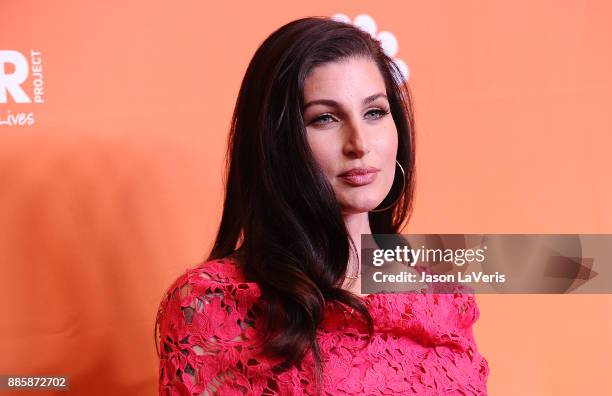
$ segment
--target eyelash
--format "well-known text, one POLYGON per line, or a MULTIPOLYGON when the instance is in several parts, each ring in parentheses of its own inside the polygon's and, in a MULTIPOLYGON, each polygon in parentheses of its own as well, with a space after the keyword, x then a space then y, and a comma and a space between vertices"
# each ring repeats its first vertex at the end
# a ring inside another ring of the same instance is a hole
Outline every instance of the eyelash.
MULTIPOLYGON (((389 114, 389 110, 387 109, 371 109, 373 110, 369 110, 366 114, 370 113, 371 112, 375 112, 379 114, 378 118, 374 118, 375 120, 380 119, 384 117, 389 114)), ((325 114, 315 118, 312 122, 313 124, 324 125, 329 123, 319 123, 320 120, 328 117, 332 117, 332 115, 330 114, 325 114)))

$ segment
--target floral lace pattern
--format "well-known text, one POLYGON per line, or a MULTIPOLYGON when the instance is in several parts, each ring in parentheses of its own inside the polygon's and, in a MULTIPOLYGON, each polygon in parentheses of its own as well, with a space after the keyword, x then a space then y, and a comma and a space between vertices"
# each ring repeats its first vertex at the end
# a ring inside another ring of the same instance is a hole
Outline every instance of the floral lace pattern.
MULTIPOLYGON (((367 347, 367 327, 363 320, 341 304, 327 303, 323 322, 316 331, 324 366, 323 395, 486 395, 486 383, 489 370, 487 360, 478 353, 472 332, 472 325, 480 316, 473 294, 373 294, 362 297, 374 320, 375 330, 372 340, 367 347)), ((314 369, 313 357, 309 351, 299 366, 283 371, 274 369, 279 362, 262 357, 255 345, 262 318, 257 303, 261 293, 257 283, 245 282, 237 262, 228 258, 206 262, 188 270, 175 281, 161 304, 158 312, 160 343, 159 391, 161 395, 310 395, 314 393, 313 373, 314 369)))

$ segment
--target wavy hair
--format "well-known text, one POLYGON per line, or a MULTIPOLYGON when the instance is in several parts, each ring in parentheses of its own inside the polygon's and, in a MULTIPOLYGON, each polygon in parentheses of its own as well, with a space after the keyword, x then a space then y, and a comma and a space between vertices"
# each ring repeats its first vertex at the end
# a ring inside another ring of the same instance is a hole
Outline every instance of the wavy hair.
POLYGON ((309 17, 292 21, 272 33, 258 48, 247 68, 234 109, 228 142, 223 213, 209 260, 236 255, 248 280, 256 282, 262 290, 261 307, 265 316, 263 334, 265 353, 282 358, 284 369, 300 362, 308 350, 312 351, 315 363, 315 383, 320 387, 322 376, 322 363, 315 332, 322 319, 326 301, 340 302, 354 309, 367 323, 371 339, 373 321, 362 299, 341 287, 344 280, 350 255, 356 253, 356 248, 347 231, 333 189, 318 166, 308 145, 303 117, 303 93, 304 81, 316 66, 353 57, 364 57, 375 62, 385 82, 390 108, 398 133, 397 159, 405 171, 405 181, 401 172, 396 172, 392 187, 380 208, 395 203, 389 210, 368 213, 372 233, 396 234, 407 221, 411 213, 414 181, 414 127, 412 105, 409 91, 395 63, 383 52, 380 42, 355 26, 323 17, 309 17))

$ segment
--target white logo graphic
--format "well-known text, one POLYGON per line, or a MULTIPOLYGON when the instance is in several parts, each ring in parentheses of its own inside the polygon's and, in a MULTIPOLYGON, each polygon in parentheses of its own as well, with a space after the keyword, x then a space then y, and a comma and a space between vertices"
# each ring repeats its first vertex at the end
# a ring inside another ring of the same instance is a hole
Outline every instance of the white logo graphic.
MULTIPOLYGON (((0 50, 0 104, 5 104, 9 103, 9 99, 17 105, 34 103, 39 104, 44 103, 44 94, 42 60, 40 51, 31 50, 29 62, 25 55, 18 51, 12 50, 0 50), (26 92, 24 86, 28 79, 31 78, 32 87, 30 92, 26 92)), ((10 110, 8 110, 5 117, 0 112, 0 126, 6 125, 13 126, 32 125, 35 121, 33 112, 25 113, 14 113, 10 110)))
POLYGON ((381 42, 383 50, 387 56, 391 57, 401 73, 401 77, 407 82, 410 74, 408 66, 403 60, 395 57, 397 55, 399 47, 397 39, 393 33, 386 31, 377 32, 377 26, 375 20, 370 16, 366 14, 361 14, 355 17, 353 22, 347 15, 340 13, 332 15, 331 19, 345 23, 352 24, 370 34, 374 38, 381 42))

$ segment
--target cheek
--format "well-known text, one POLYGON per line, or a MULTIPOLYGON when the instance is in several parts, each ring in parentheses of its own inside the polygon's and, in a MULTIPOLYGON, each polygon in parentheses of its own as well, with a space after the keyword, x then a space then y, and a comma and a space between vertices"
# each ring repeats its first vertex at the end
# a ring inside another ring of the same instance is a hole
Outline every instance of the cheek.
POLYGON ((383 161, 387 177, 385 178, 386 182, 389 186, 393 183, 394 177, 396 170, 396 161, 398 146, 398 139, 397 132, 393 124, 387 131, 385 138, 381 140, 379 147, 379 152, 383 161))
POLYGON ((387 140, 388 144, 387 143, 387 148, 393 155, 394 159, 397 153, 398 143, 398 134, 397 129, 393 120, 392 117, 389 116, 388 120, 389 124, 389 126, 387 130, 389 135, 387 140))
POLYGON ((321 169, 328 174, 333 172, 335 162, 337 162, 334 153, 334 147, 329 140, 319 134, 313 133, 308 135, 307 139, 314 158, 321 169))
POLYGON ((397 156, 398 144, 398 139, 397 132, 393 124, 387 129, 386 129, 384 134, 378 142, 377 150, 386 165, 390 166, 392 169, 395 165, 395 160, 397 156))

